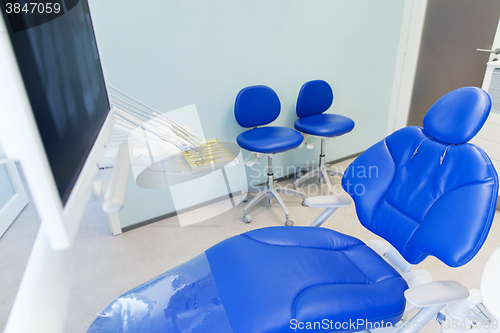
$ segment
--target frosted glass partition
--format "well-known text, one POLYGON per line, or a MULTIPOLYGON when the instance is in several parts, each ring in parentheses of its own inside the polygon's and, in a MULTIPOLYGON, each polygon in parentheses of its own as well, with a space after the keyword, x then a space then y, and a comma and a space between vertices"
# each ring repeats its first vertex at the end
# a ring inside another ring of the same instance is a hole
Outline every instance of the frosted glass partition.
POLYGON ((13 186, 6 168, 5 165, 0 165, 0 209, 4 207, 6 203, 10 200, 15 193, 13 186))
MULTIPOLYGON (((281 116, 272 124, 291 127, 296 119, 295 102, 300 86, 308 80, 323 79, 330 83, 334 91, 335 101, 331 111, 351 118, 357 123, 353 132, 327 143, 327 160, 333 160, 360 152, 383 137, 386 131, 404 3, 400 0, 313 0, 230 0, 192 1, 178 0, 141 2, 116 0, 92 1, 93 16, 108 81, 142 101, 165 113, 195 103, 206 138, 217 138, 222 142, 235 142, 237 135, 245 130, 235 122, 233 108, 235 97, 242 87, 257 84, 266 84, 276 91, 282 102, 281 116)), ((175 211, 169 190, 144 190, 131 183, 127 193, 126 209, 119 214, 123 227, 175 211)), ((317 147, 311 150, 304 149, 290 151, 274 158, 275 176, 279 177, 293 171, 293 167, 317 162, 319 152, 317 147)), ((262 171, 267 163, 265 159, 246 171, 249 182, 265 182, 265 175, 262 171)))

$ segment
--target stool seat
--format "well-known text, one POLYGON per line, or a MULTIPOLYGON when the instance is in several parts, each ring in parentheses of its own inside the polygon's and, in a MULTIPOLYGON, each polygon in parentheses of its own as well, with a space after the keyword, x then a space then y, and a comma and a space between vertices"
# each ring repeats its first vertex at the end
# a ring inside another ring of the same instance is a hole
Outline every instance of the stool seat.
MULTIPOLYGON (((321 322, 325 319, 329 322, 341 323, 360 319, 372 322, 396 323, 402 317, 405 306, 404 292, 408 287, 404 279, 380 256, 358 239, 329 229, 309 227, 269 227, 248 232, 225 240, 205 252, 207 257, 230 323, 233 331, 242 333, 273 332, 291 332, 291 320, 295 319, 299 322, 321 322)), ((344 325, 338 331, 354 331, 344 325)), ((316 328, 313 332, 331 332, 316 328)), ((353 330, 355 331, 365 330, 364 326, 353 330)))
POLYGON ((347 117, 335 114, 320 114, 309 116, 296 120, 294 127, 299 131, 306 134, 325 137, 333 137, 342 135, 351 131, 355 125, 354 121, 347 117))
POLYGON ((268 127, 262 127, 249 130, 240 134, 237 138, 237 142, 240 147, 253 152, 267 154, 279 153, 298 147, 303 140, 302 134, 290 128, 270 126, 268 127))

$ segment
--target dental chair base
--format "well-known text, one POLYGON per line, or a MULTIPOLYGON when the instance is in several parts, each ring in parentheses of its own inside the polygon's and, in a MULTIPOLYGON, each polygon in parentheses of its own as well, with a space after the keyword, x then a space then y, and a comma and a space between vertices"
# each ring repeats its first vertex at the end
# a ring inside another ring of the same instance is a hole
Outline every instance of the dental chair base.
POLYGON ((305 199, 305 193, 298 190, 289 189, 285 188, 278 188, 274 187, 274 177, 272 169, 272 157, 270 154, 268 157, 268 180, 266 185, 253 187, 242 193, 243 200, 244 202, 248 201, 247 192, 257 192, 257 195, 245 206, 244 211, 243 221, 246 223, 250 223, 252 219, 248 212, 250 208, 262 200, 266 198, 269 200, 269 204, 272 204, 273 198, 277 201, 285 214, 285 226, 291 226, 295 223, 293 221, 289 216, 289 212, 284 202, 279 194, 282 193, 289 195, 293 195, 302 197, 303 201, 303 205, 305 205, 304 201, 305 199))
POLYGON ((323 180, 326 184, 330 195, 334 194, 333 193, 333 188, 329 176, 335 176, 342 177, 343 174, 325 165, 325 138, 321 138, 321 149, 319 159, 319 166, 300 167, 296 175, 298 179, 294 183, 294 188, 298 189, 300 184, 305 181, 312 178, 317 177, 319 178, 321 189, 321 194, 323 194, 323 180), (303 176, 302 171, 307 171, 303 176))

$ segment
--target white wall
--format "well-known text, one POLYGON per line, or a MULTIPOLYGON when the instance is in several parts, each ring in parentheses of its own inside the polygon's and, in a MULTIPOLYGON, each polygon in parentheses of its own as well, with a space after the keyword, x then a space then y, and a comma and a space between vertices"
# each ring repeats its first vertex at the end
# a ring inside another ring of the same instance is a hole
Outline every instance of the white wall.
MULTIPOLYGON (((292 127, 296 117, 294 107, 297 94, 302 84, 310 79, 324 79, 332 85, 335 95, 335 102, 331 111, 350 117, 356 122, 355 131, 327 144, 327 160, 333 160, 362 151, 383 137, 386 131, 399 37, 403 14, 404 0, 216 0, 206 1, 186 0, 150 1, 110 0, 91 0, 93 15, 108 82, 165 112, 196 103, 206 137, 216 137, 223 141, 234 142, 238 134, 244 131, 235 121, 233 110, 234 99, 240 89, 252 84, 265 84, 277 91, 282 103, 282 114, 273 124, 292 127)), ((126 207, 120 216, 124 226, 171 212, 173 207, 169 190, 143 190, 132 184, 128 188, 126 207)), ((313 150, 294 150, 275 158, 275 166, 304 165, 307 160, 316 162, 319 154, 317 148, 313 150)))

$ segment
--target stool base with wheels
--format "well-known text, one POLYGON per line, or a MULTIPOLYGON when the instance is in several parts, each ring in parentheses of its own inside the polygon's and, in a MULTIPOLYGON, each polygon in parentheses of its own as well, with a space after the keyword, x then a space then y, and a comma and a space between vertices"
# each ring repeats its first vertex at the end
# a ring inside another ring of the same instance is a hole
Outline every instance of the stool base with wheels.
MULTIPOLYGON (((271 88, 263 85, 257 85, 244 88, 239 92, 236 98, 234 111, 236 120, 241 127, 252 128, 238 135, 237 142, 240 147, 258 155, 263 154, 267 155, 269 163, 268 168, 268 183, 264 186, 249 189, 248 192, 259 192, 244 209, 244 214, 243 221, 247 223, 251 222, 251 217, 247 213, 250 208, 262 199, 267 198, 271 204, 274 198, 278 202, 285 213, 286 217, 285 225, 292 225, 293 223, 289 216, 289 212, 279 194, 284 193, 292 195, 298 195, 305 199, 305 194, 299 191, 295 190, 282 189, 274 187, 274 180, 272 168, 272 156, 299 147, 303 140, 303 137, 301 133, 291 128, 279 126, 263 126, 271 123, 279 116, 281 108, 281 104, 277 95, 271 88)), ((243 198, 246 199, 246 192, 243 192, 243 198)))
POLYGON ((249 209, 257 203, 266 198, 268 199, 271 205, 274 198, 279 204, 285 214, 285 225, 289 226, 293 226, 293 220, 289 216, 289 212, 284 202, 279 194, 282 193, 290 195, 302 196, 304 206, 305 194, 298 190, 289 189, 283 188, 274 188, 274 177, 272 169, 272 157, 270 154, 268 157, 268 179, 266 185, 258 186, 250 188, 242 193, 244 203, 248 200, 247 195, 248 192, 255 192, 258 194, 245 206, 243 220, 246 224, 251 222, 251 216, 247 213, 249 209))
POLYGON ((294 188, 297 189, 301 183, 311 178, 318 177, 320 182, 321 190, 321 194, 323 194, 323 180, 325 181, 328 187, 329 193, 331 196, 333 193, 333 188, 329 176, 337 176, 342 178, 343 174, 325 165, 325 140, 323 137, 321 140, 321 150, 319 160, 319 166, 300 167, 296 175, 298 179, 294 183, 294 188), (302 171, 307 171, 303 176, 302 171))

